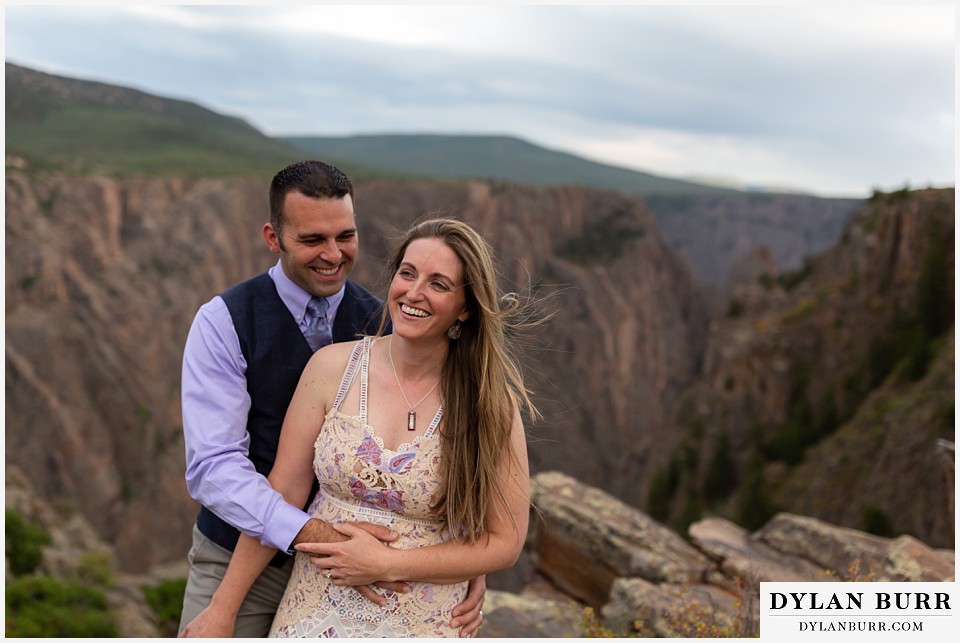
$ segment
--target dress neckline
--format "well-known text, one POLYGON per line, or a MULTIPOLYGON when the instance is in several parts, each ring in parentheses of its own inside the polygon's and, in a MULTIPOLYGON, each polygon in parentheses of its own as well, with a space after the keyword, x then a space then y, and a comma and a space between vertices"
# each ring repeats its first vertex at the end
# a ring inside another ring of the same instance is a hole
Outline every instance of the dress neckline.
POLYGON ((383 439, 367 421, 369 368, 371 348, 375 339, 367 335, 356 346, 347 365, 331 412, 356 421, 363 429, 377 444, 382 451, 393 454, 401 453, 428 439, 434 439, 436 430, 442 418, 444 405, 440 404, 429 426, 423 434, 414 436, 412 440, 399 444, 396 449, 386 448, 383 439), (360 392, 359 415, 352 415, 344 412, 340 408, 356 376, 358 369, 360 373, 360 392))

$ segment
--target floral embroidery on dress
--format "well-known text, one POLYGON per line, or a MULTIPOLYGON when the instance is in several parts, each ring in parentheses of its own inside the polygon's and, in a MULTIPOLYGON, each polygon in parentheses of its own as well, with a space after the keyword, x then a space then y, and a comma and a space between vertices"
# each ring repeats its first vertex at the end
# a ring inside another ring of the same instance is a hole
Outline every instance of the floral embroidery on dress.
MULTIPOLYGON (((393 451, 387 450, 366 422, 366 377, 371 339, 367 338, 359 343, 344 375, 340 393, 315 443, 314 470, 321 488, 309 509, 310 514, 330 523, 362 521, 385 525, 398 533, 400 538, 387 546, 404 549, 440 543, 450 539, 452 535, 436 519, 431 509, 439 491, 440 451, 438 438, 433 432, 440 420, 442 409, 438 411, 427 433, 393 451), (359 416, 345 415, 339 407, 358 370, 361 390, 359 416)), ((331 585, 306 554, 295 555, 294 571, 270 631, 270 637, 391 637, 457 637, 458 631, 450 628, 451 610, 466 597, 467 583, 447 585, 412 583, 412 591, 404 594, 382 591, 388 604, 381 608, 364 598, 353 588, 331 585)))
POLYGON ((403 491, 389 489, 383 490, 370 489, 360 480, 355 478, 351 478, 350 487, 353 494, 356 499, 365 505, 397 512, 402 513, 404 506, 402 497, 403 491))

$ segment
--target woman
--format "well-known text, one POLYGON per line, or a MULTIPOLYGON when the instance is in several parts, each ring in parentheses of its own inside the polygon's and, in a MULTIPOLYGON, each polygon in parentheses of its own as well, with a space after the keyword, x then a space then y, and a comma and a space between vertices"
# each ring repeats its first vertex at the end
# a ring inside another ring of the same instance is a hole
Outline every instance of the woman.
MULTIPOLYGON (((340 543, 298 545, 294 571, 271 629, 271 636, 456 637, 449 611, 463 599, 468 580, 513 565, 526 536, 529 507, 529 474, 520 405, 535 413, 507 342, 510 308, 500 305, 517 299, 498 297, 494 258, 487 243, 469 226, 453 219, 432 219, 412 227, 387 263, 392 273, 384 319, 377 337, 327 346, 316 353, 306 367, 285 419, 270 483, 293 505, 304 505, 315 475, 321 487, 311 506, 311 515, 332 525, 345 539, 340 543), (368 601, 351 588, 381 581, 406 581, 410 592, 383 591, 383 606, 368 601), (389 526, 399 537, 387 544, 344 522, 369 521, 389 526), (387 312, 394 328, 391 335, 383 336, 387 312)), ((275 552, 244 535, 238 545, 226 575, 209 608, 196 619, 204 635, 229 636, 243 595, 275 552)))

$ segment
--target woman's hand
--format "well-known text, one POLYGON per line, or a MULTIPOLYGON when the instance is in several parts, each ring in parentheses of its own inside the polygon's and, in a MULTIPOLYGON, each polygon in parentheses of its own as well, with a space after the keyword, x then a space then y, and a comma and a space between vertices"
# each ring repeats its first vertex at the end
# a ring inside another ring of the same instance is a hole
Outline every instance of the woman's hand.
POLYGON ((234 636, 236 614, 229 614, 212 606, 209 606, 203 610, 191 621, 185 627, 179 634, 178 638, 230 638, 234 636))
POLYGON ((361 528, 349 523, 332 525, 335 530, 349 539, 336 543, 303 543, 295 546, 296 550, 313 555, 311 561, 332 584, 340 586, 355 586, 370 585, 380 581, 394 581, 399 579, 390 578, 391 556, 397 552, 361 528))

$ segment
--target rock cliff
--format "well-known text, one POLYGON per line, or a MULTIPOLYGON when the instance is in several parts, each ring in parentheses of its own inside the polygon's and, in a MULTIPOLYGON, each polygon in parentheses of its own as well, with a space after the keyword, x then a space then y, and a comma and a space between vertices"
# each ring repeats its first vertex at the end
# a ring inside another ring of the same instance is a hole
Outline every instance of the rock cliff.
POLYGON ((938 546, 953 547, 954 334, 954 190, 925 190, 877 195, 852 218, 835 247, 808 259, 804 268, 781 274, 763 251, 737 269, 743 280, 733 286, 725 312, 712 320, 702 375, 682 396, 673 419, 654 431, 661 446, 643 492, 654 494, 667 488, 672 504, 658 518, 677 517, 690 507, 690 497, 748 527, 751 521, 741 508, 748 496, 751 506, 766 505, 767 511, 752 517, 762 523, 776 509, 810 515, 846 526, 893 533, 907 533, 938 546), (674 485, 662 484, 672 476, 674 485))
POLYGON ((795 270, 802 267, 805 258, 824 251, 836 243, 849 219, 863 204, 862 200, 819 198, 806 195, 730 192, 702 197, 657 195, 646 197, 645 201, 654 214, 657 225, 669 246, 687 258, 698 282, 715 288, 720 293, 726 292, 735 276, 736 263, 760 246, 766 247, 783 270, 795 270))
POLYGON ((265 202, 261 183, 175 180, 118 182, 104 178, 43 177, 7 172, 6 189, 6 465, 18 465, 45 499, 73 505, 116 550, 121 567, 135 572, 184 554, 195 509, 183 482, 184 460, 179 402, 179 378, 183 341, 196 308, 225 285, 260 270, 265 260, 255 243, 265 202))
MULTIPOLYGON (((274 262, 259 234, 267 215, 265 182, 203 179, 143 180, 29 174, 8 169, 6 181, 6 330, 7 464, 21 467, 43 497, 73 505, 116 550, 121 568, 136 572, 184 556, 196 507, 185 491, 179 404, 180 361, 184 339, 196 308, 228 285, 263 270, 274 262)), ((546 420, 529 428, 534 470, 559 469, 627 498, 644 466, 650 426, 662 422, 673 400, 694 375, 706 322, 705 310, 682 261, 662 243, 648 212, 638 202, 612 194, 580 189, 535 189, 495 183, 373 182, 357 185, 357 208, 363 256, 355 278, 376 290, 380 263, 394 234, 425 213, 451 214, 474 224, 497 248, 507 281, 547 291, 562 290, 556 317, 536 338, 527 368, 546 420)))

